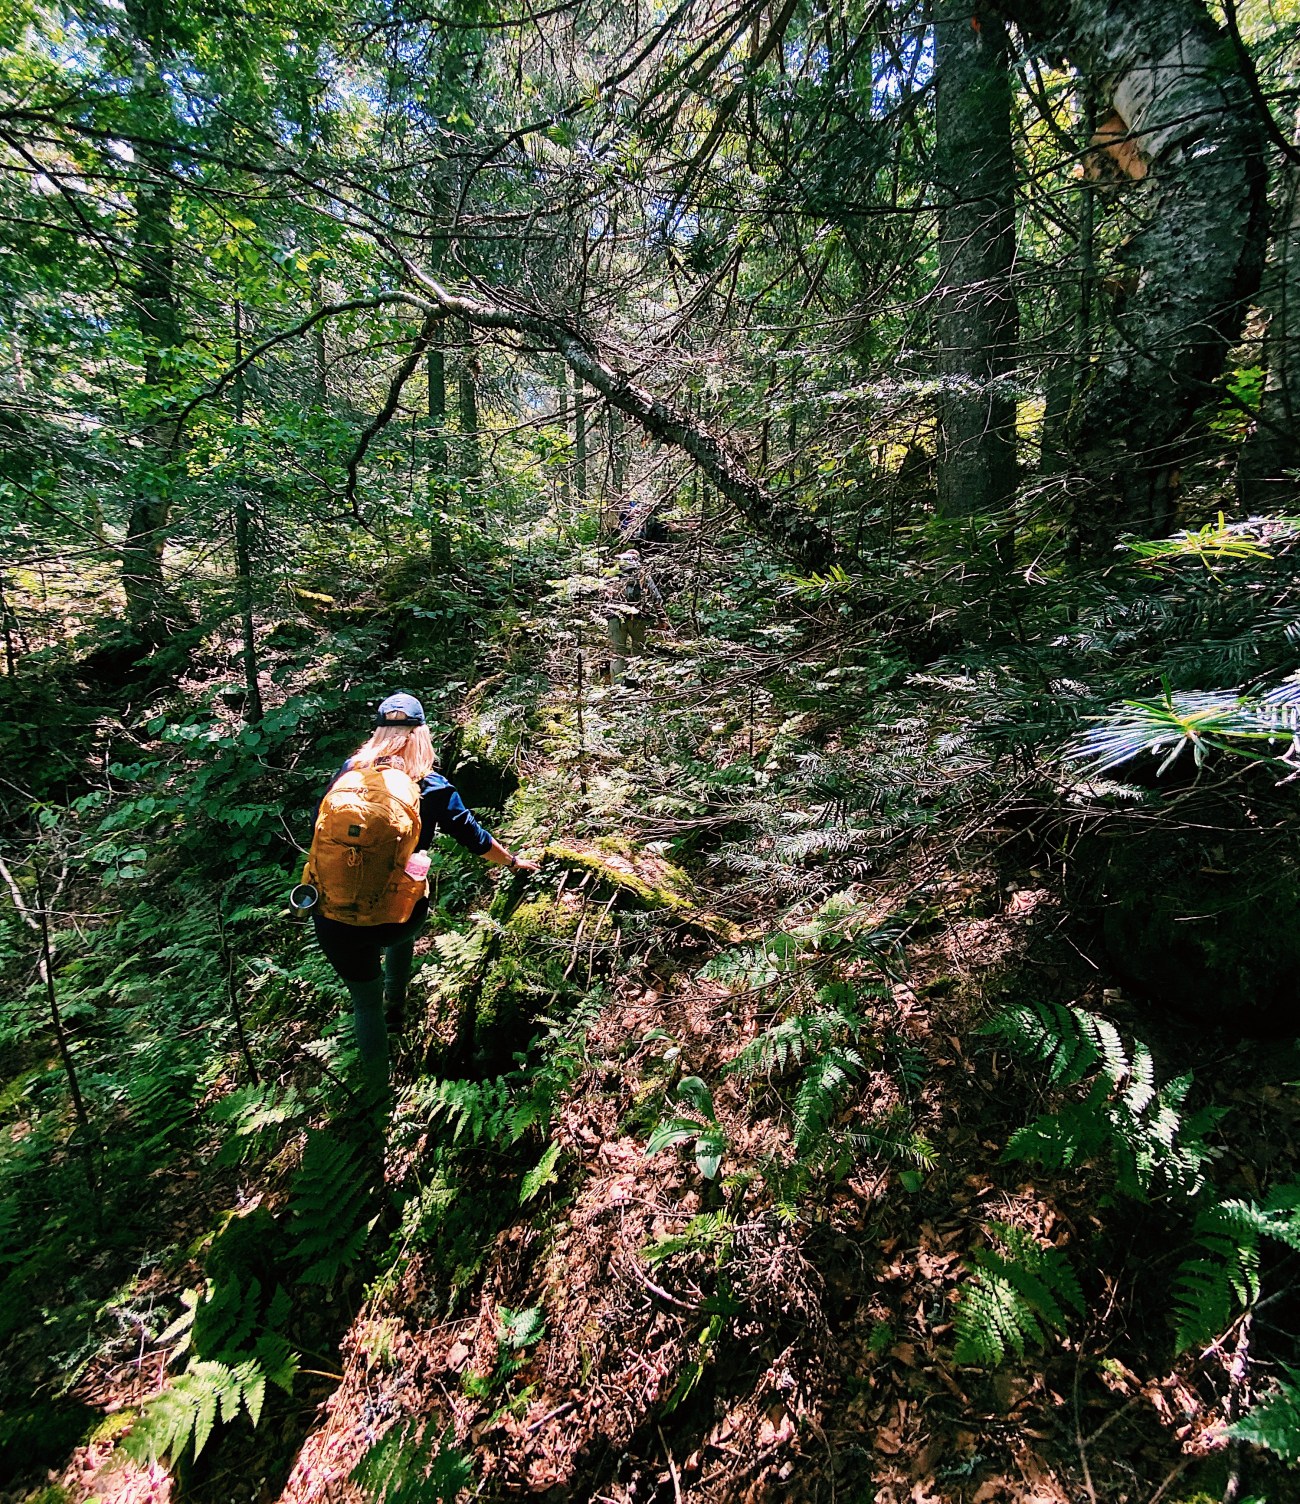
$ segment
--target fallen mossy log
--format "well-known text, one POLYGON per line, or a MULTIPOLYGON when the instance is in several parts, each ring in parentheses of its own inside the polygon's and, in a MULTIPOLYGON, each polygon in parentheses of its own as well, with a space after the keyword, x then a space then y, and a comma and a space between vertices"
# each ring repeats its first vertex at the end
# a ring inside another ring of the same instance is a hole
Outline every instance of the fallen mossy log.
POLYGON ((739 927, 723 917, 700 908, 694 900, 686 874, 670 862, 629 846, 621 850, 605 850, 569 845, 549 845, 544 852, 543 871, 582 874, 586 880, 604 888, 615 909, 659 915, 678 930, 711 944, 733 944, 742 937, 739 927))

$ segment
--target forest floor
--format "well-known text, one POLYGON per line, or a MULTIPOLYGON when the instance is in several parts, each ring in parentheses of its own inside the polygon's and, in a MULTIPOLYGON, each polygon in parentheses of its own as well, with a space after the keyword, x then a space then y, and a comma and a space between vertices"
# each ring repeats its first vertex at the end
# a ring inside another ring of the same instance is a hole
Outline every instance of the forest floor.
MULTIPOLYGON (((604 809, 604 835, 563 837, 525 896, 545 923, 522 934, 594 998, 552 1107, 535 1185, 489 1136, 461 1145, 460 1175, 485 1187, 473 1251, 413 1236, 400 1207, 455 1194, 426 1165, 430 1126, 408 1095, 398 1102, 385 1167, 394 1204, 378 1223, 400 1241, 375 1279, 350 1281, 321 1301, 294 1394, 179 1487, 165 1468, 125 1462, 114 1426, 163 1385, 170 1349, 141 1329, 104 1350, 79 1382, 78 1398, 108 1419, 39 1493, 26 1486, 0 1499, 140 1504, 179 1500, 342 1504, 385 1496, 352 1476, 388 1435, 444 1480, 405 1494, 395 1445, 388 1498, 452 1498, 464 1462, 472 1495, 637 1504, 783 1499, 897 1504, 1203 1504, 1226 1496, 1240 1453, 1223 1435, 1251 1326, 1237 1323, 1219 1349, 1174 1361, 1167 1295, 1180 1256, 1161 1205, 1119 1205, 1105 1164, 1037 1173, 1002 1158, 1007 1142, 1048 1098, 1047 1084, 982 1030, 998 1009, 1027 1000, 1098 1007, 1150 1046, 1163 1079, 1193 1068, 1230 1108, 1219 1174, 1243 1184, 1296 1158, 1295 1049, 1236 1039, 1127 996, 1095 934, 1073 919, 1059 873, 1023 829, 992 822, 968 845, 922 837, 897 860, 851 884, 851 919, 799 954, 815 973, 835 944, 900 920, 874 960, 860 947, 836 967, 863 1009, 851 1086, 838 1097, 834 1125, 852 1158, 801 1171, 796 1108, 797 1054, 745 1073, 734 1066, 787 1008, 791 961, 770 974, 704 963, 755 952, 817 914, 718 871, 705 844, 663 858, 662 818, 620 819, 604 809), (954 1361, 954 1311, 999 1223, 1069 1253, 1088 1303, 1045 1343, 992 1368, 954 1361), (722 1162, 717 1177, 702 1175, 689 1140, 651 1154, 647 1141, 691 1077, 707 1083, 722 1162)), ((173 1245, 197 1247, 217 1205, 283 1209, 292 1154, 253 1172, 187 1166, 156 1190, 173 1245)), ((451 1043, 448 959, 429 938, 416 977, 417 1021, 395 1069, 400 1088, 451 1043)), ((601 779, 596 737, 574 764, 570 729, 559 760, 543 734, 517 761, 524 788, 601 779)), ((654 684, 596 692, 587 712, 606 728, 643 722, 654 684)), ((156 1305, 172 1310, 201 1267, 191 1259, 152 1272, 156 1305)), ((571 683, 556 669, 534 715, 542 727, 570 716, 571 683)), ((733 756, 754 755, 751 728, 728 731, 733 756)), ((1257 1488, 1273 1476, 1256 1460, 1257 1488)))

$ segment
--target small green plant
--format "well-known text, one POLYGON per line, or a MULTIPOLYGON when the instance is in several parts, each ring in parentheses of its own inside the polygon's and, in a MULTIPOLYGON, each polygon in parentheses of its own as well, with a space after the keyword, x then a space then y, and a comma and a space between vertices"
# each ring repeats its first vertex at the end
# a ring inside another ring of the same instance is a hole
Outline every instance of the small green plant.
POLYGON ((371 1199, 371 1177, 359 1148, 323 1130, 309 1132, 289 1205, 295 1257, 303 1268, 298 1277, 305 1284, 330 1284, 358 1258, 374 1221, 368 1215, 371 1199))
MULTIPOLYGON (((214 1360, 192 1360, 186 1371, 173 1380, 144 1410, 121 1446, 128 1456, 143 1463, 165 1458, 174 1464, 192 1446, 195 1458, 202 1452, 218 1420, 230 1424, 242 1410, 255 1427, 260 1419, 269 1375, 257 1359, 251 1358, 233 1366, 214 1360)), ((282 1387, 290 1387, 292 1375, 282 1387)))
POLYGON ((559 1142, 552 1142, 544 1152, 539 1163, 521 1178, 519 1199, 520 1205, 525 1205, 536 1197, 544 1187, 554 1182, 557 1177, 556 1168, 561 1151, 559 1142))
POLYGON ((1180 1353, 1208 1343, 1225 1331, 1239 1310, 1252 1306, 1260 1294, 1260 1239, 1267 1238, 1300 1251, 1300 1182, 1289 1182, 1274 1188, 1262 1202, 1228 1200, 1201 1207, 1192 1230, 1198 1250, 1181 1265, 1175 1283, 1176 1349, 1180 1353))
POLYGON ((734 1224, 725 1212, 716 1211, 700 1214, 692 1218, 681 1234, 662 1238, 642 1249, 642 1256, 652 1265, 663 1262, 680 1253, 689 1252, 702 1252, 711 1256, 718 1267, 722 1266, 730 1256, 734 1238, 734 1224))
POLYGON ((1029 1345, 1040 1346, 1066 1325, 1065 1308, 1082 1315, 1085 1306, 1079 1283, 1064 1253, 1008 1223, 990 1223, 988 1231, 1002 1247, 973 1250, 969 1262, 975 1277, 962 1289, 955 1319, 956 1346, 954 1355, 957 1362, 994 1366, 1003 1362, 1009 1352, 1023 1358, 1029 1345))
POLYGON ((1145 1044, 1136 1040, 1130 1053, 1112 1022, 1081 1007, 1037 1003, 1009 1009, 993 1020, 984 1030, 1005 1040, 1016 1053, 1048 1067, 1048 1084, 1067 1088, 1093 1078, 1085 1097, 1068 1101, 1012 1134, 1003 1156, 1007 1161, 1029 1160, 1051 1169, 1068 1169, 1110 1159, 1120 1194, 1145 1201, 1158 1184, 1183 1199, 1196 1195, 1205 1184, 1207 1165, 1216 1153, 1206 1138, 1223 1116, 1224 1109, 1213 1107, 1187 1113, 1185 1103, 1194 1081, 1189 1073, 1157 1087, 1153 1057, 1145 1044))
POLYGON ((1227 1435, 1266 1448, 1290 1464, 1300 1462, 1300 1372, 1286 1367, 1286 1377, 1279 1380, 1276 1389, 1227 1430, 1227 1435))
POLYGON ((694 1108, 699 1117, 676 1116, 665 1120, 652 1133, 647 1148, 649 1154, 692 1141, 696 1166, 707 1181, 716 1179, 727 1148, 727 1136, 718 1122, 711 1093, 701 1078, 691 1075, 680 1082, 677 1089, 678 1098, 694 1108))
POLYGON ((540 1306, 515 1310, 501 1305, 496 1313, 497 1329, 497 1352, 494 1367, 488 1375, 467 1374, 462 1381, 462 1388, 471 1398, 485 1399, 497 1394, 522 1367, 526 1350, 537 1343, 545 1333, 545 1322, 540 1306))

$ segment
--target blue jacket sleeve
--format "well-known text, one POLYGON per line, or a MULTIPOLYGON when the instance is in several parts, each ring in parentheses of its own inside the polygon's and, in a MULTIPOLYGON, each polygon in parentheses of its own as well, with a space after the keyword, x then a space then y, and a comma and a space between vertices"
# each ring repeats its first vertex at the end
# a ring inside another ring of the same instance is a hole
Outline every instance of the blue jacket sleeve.
POLYGON ((480 856, 490 848, 493 838, 490 832, 478 822, 465 805, 456 789, 440 774, 432 773, 421 782, 421 817, 420 848, 426 849, 435 829, 450 836, 466 849, 480 856))

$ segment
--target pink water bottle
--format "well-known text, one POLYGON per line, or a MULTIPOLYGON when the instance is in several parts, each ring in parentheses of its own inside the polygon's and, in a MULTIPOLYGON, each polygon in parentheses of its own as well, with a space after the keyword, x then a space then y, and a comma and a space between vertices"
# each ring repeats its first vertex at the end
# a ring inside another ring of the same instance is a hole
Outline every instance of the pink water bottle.
POLYGON ((428 851, 416 851, 407 861, 404 868, 405 873, 414 880, 423 881, 427 876, 431 863, 431 859, 428 851))

